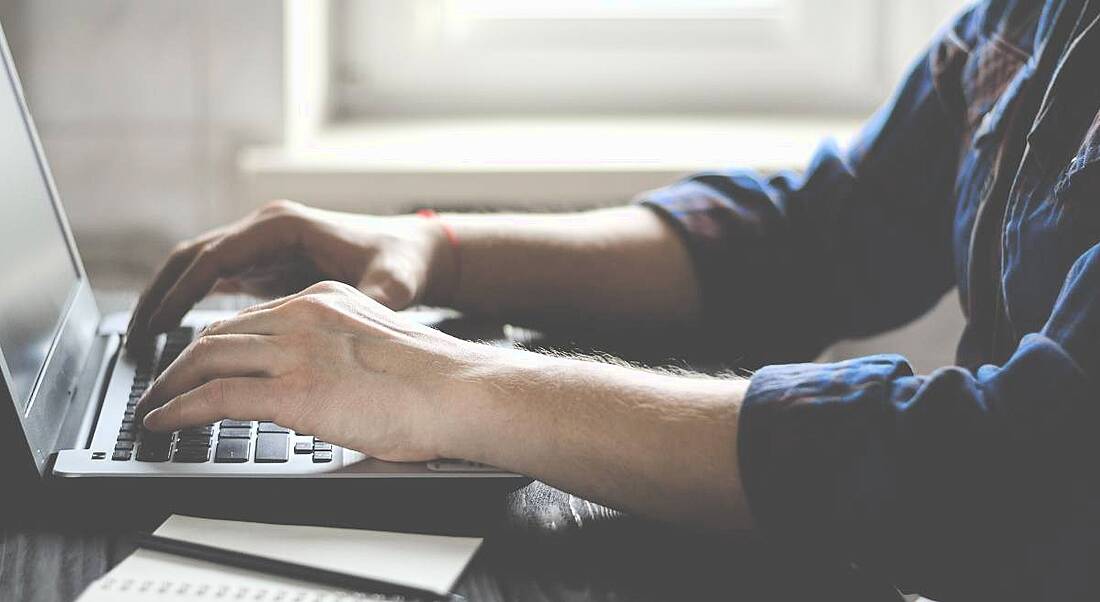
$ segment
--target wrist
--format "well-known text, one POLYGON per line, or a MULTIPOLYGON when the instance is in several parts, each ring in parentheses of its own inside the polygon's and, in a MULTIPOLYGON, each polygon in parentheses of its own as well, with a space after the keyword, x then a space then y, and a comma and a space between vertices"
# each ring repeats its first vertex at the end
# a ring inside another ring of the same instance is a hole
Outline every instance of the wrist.
POLYGON ((452 373, 447 388, 451 391, 447 406, 449 410, 441 416, 437 449, 442 457, 460 458, 507 468, 511 457, 512 441, 525 439, 523 405, 526 400, 536 397, 534 390, 540 381, 539 370, 555 358, 524 351, 463 341, 463 366, 452 373))
POLYGON ((421 210, 417 215, 419 226, 428 242, 428 267, 424 294, 421 300, 424 304, 438 306, 452 306, 458 286, 461 264, 457 238, 451 225, 433 211, 421 210))

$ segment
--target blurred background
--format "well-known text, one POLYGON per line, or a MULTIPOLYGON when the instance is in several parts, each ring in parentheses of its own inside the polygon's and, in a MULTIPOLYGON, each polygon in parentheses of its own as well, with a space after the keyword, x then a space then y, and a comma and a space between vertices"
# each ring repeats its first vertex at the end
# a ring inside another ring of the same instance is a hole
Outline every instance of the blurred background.
MULTIPOLYGON (((819 140, 832 135, 843 143, 890 92, 931 36, 963 3, 955 0, 232 0, 0 0, 0 16, 59 190, 93 283, 105 292, 138 288, 176 241, 238 217, 269 198, 289 198, 331 208, 383 214, 429 206, 445 209, 565 209, 621 204, 637 193, 699 170, 737 165, 768 171, 801 168, 819 140)), ((883 351, 906 353, 922 371, 951 362, 961 321, 954 293, 920 323, 884 337, 840 344, 827 354, 833 358, 883 351)))

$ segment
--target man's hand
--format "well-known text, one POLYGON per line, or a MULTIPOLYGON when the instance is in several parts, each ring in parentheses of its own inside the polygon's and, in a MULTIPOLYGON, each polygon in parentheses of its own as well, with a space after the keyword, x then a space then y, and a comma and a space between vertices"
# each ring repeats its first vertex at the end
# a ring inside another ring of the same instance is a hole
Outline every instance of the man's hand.
POLYGON ((379 218, 319 210, 288 201, 278 201, 269 204, 236 223, 217 229, 178 246, 139 300, 130 323, 126 345, 131 349, 148 343, 150 336, 176 326, 185 313, 212 290, 241 291, 268 297, 291 294, 322 280, 336 280, 352 286, 393 310, 424 301, 446 302, 450 297, 449 248, 438 225, 413 216, 379 218))
POLYGON ((458 434, 459 423, 449 418, 463 413, 457 406, 478 396, 479 381, 474 375, 481 365, 491 363, 492 347, 465 342, 407 320, 349 286, 325 281, 297 294, 248 309, 232 319, 210 325, 153 384, 136 409, 151 430, 169 430, 215 422, 221 419, 267 420, 382 459, 397 461, 425 460, 445 456, 447 438, 458 434))
POLYGON ((661 518, 727 527, 744 527, 750 524, 737 467, 737 416, 746 381, 668 375, 619 366, 555 357, 463 341, 406 320, 348 285, 326 281, 292 296, 256 306, 229 320, 213 324, 154 382, 136 410, 150 430, 169 430, 211 423, 222 419, 267 420, 388 461, 420 461, 446 456, 474 460, 531 476, 597 501, 661 518))

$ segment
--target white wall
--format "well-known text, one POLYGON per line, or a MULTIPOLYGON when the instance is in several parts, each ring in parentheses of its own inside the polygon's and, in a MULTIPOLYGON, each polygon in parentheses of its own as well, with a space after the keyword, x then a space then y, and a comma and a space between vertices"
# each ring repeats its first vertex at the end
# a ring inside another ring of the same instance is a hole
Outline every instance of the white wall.
POLYGON ((107 278, 122 270, 149 270, 176 238, 189 236, 231 216, 222 214, 223 200, 240 193, 234 160, 242 145, 279 140, 282 127, 282 2, 270 0, 93 0, 3 0, 0 13, 31 108, 64 203, 93 278, 107 278))

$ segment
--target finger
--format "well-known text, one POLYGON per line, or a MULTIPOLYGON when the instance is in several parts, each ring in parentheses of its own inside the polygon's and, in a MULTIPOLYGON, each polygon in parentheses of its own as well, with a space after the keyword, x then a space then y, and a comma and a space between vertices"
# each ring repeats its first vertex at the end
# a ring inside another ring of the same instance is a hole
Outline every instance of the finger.
POLYGON ((255 266, 232 278, 222 278, 215 286, 215 292, 226 292, 243 293, 262 298, 273 299, 298 292, 316 282, 319 277, 312 261, 305 257, 296 256, 279 258, 276 262, 255 266))
POLYGON ((144 427, 156 431, 170 431, 195 426, 210 424, 223 419, 248 420, 276 420, 276 400, 280 399, 275 379, 258 377, 234 377, 216 379, 203 384, 172 399, 159 408, 144 417, 144 427))
POLYGON ((360 289, 363 294, 385 307, 391 310, 397 311, 408 307, 409 303, 409 296, 405 294, 403 290, 394 288, 396 287, 386 284, 369 284, 360 289))
POLYGON ((211 291, 215 293, 232 294, 241 294, 245 289, 245 282, 240 278, 231 277, 219 279, 211 291))
POLYGON ((214 230, 189 243, 183 244, 172 253, 157 273, 151 285, 142 293, 132 314, 127 330, 127 348, 132 349, 136 346, 147 345, 150 340, 149 320, 153 311, 160 305, 163 296, 191 262, 200 249, 211 241, 222 235, 222 230, 214 230))
POLYGON ((295 222, 293 216, 275 216, 254 222, 244 229, 227 235, 202 248, 164 296, 158 308, 154 311, 150 320, 151 328, 157 330, 166 330, 178 324, 182 317, 200 300, 207 295, 219 278, 235 276, 257 264, 265 263, 273 255, 296 245, 295 222))
POLYGON ((277 368, 285 362, 285 354, 280 352, 271 337, 251 335, 219 335, 200 337, 158 377, 136 406, 135 412, 139 418, 171 399, 216 379, 251 376, 275 376, 277 368))

